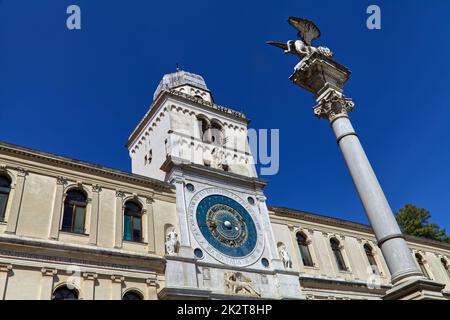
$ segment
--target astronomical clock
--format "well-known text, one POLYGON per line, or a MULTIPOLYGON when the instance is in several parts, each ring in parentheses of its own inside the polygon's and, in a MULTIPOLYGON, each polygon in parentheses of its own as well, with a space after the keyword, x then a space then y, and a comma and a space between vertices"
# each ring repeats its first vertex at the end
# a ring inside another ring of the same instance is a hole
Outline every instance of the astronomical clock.
MULTIPOLYGON (((229 191, 217 188, 209 188, 201 191, 194 195, 190 203, 188 211, 189 221, 193 235, 201 247, 200 250, 204 250, 217 260, 223 263, 238 266, 246 266, 251 264, 258 260, 263 252, 264 246, 264 239, 259 221, 251 204, 233 193, 229 191)), ((203 256, 202 252, 197 249, 196 254, 199 259, 203 256)))

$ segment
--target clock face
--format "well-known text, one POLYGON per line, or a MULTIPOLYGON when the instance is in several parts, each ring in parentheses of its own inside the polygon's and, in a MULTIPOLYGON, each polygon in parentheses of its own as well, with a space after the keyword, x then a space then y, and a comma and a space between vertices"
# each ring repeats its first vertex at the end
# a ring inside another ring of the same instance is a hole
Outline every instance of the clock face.
POLYGON ((255 225, 250 215, 243 206, 233 199, 220 195, 211 195, 202 199, 198 205, 196 215, 197 223, 202 234, 214 248, 229 256, 236 257, 243 257, 252 252, 256 245, 256 239, 257 233, 255 225))
POLYGON ((264 244, 260 226, 250 206, 238 197, 230 192, 220 189, 211 188, 199 192, 192 199, 188 211, 189 219, 193 234, 199 243, 211 256, 220 261, 229 264, 241 266, 248 265, 252 263, 258 259, 262 253, 264 244))

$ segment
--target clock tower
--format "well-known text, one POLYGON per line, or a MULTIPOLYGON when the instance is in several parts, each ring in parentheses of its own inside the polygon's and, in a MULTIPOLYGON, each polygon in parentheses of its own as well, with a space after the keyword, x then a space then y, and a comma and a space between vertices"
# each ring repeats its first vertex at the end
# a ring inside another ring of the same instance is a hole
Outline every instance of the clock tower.
POLYGON ((244 114, 215 103, 212 93, 201 76, 178 69, 173 73, 165 75, 155 91, 152 105, 131 135, 127 145, 132 162, 132 172, 138 174, 170 182, 175 188, 178 226, 165 226, 166 258, 165 287, 160 290, 159 297, 165 299, 191 297, 212 299, 221 298, 301 298, 298 274, 291 269, 288 263, 282 263, 279 254, 270 221, 263 190, 267 182, 258 178, 247 137, 248 120, 244 114))

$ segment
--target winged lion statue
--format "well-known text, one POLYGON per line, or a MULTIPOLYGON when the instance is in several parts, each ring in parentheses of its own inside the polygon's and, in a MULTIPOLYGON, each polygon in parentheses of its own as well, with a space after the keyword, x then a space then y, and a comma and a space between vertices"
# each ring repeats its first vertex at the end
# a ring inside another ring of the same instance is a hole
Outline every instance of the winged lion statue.
POLYGON ((306 19, 294 17, 288 17, 288 23, 298 30, 298 34, 299 40, 291 40, 286 43, 275 42, 270 40, 266 43, 283 49, 285 54, 293 54, 299 56, 301 60, 295 67, 295 71, 304 70, 307 65, 307 61, 313 53, 317 52, 326 57, 332 58, 333 54, 328 48, 319 46, 320 47, 315 47, 312 45, 312 41, 320 37, 321 33, 318 27, 311 21, 306 19))

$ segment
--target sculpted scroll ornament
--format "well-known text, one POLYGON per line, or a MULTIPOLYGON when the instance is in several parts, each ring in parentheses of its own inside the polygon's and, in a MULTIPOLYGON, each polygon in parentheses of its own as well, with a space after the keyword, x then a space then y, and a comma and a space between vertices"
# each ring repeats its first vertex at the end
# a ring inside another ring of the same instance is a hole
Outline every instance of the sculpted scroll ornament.
POLYGON ((322 98, 319 102, 314 108, 314 113, 317 117, 322 118, 326 118, 330 121, 334 119, 337 115, 342 114, 346 114, 354 110, 354 104, 352 99, 344 97, 343 95, 338 93, 335 91, 330 91, 326 96, 322 98))
POLYGON ((251 280, 240 272, 229 272, 225 274, 225 286, 227 293, 236 294, 248 295, 253 296, 260 297, 261 295, 254 287, 251 280))

